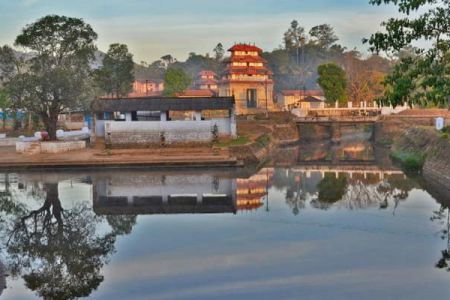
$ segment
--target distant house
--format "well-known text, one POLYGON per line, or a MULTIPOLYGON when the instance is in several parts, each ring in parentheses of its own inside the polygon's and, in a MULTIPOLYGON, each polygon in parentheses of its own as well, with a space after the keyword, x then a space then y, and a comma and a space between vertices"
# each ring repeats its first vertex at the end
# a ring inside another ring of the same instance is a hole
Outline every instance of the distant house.
POLYGON ((218 82, 216 73, 212 71, 208 70, 204 70, 199 72, 195 81, 195 88, 201 90, 209 90, 218 91, 218 82))
POLYGON ((236 137, 235 101, 233 97, 189 97, 185 98, 171 97, 139 97, 141 98, 98 99, 93 102, 92 110, 95 114, 95 132, 96 136, 105 138, 105 144, 112 147, 129 146, 138 146, 198 142, 209 142, 218 137, 236 137), (215 111, 222 112, 219 116, 211 115, 215 111))
POLYGON ((226 66, 225 72, 219 82, 219 96, 234 96, 236 100, 236 110, 239 115, 260 113, 275 110, 273 98, 273 86, 272 73, 267 66, 267 61, 261 55, 263 50, 253 45, 243 44, 236 44, 227 51, 231 51, 231 56, 225 60, 226 66))
POLYGON ((129 97, 150 96, 161 95, 164 89, 164 82, 159 80, 135 80, 133 83, 133 88, 132 92, 128 95, 129 97))
POLYGON ((320 90, 282 90, 277 96, 277 103, 285 110, 291 110, 295 108, 301 108, 306 109, 315 108, 319 109, 325 107, 325 100, 324 93, 320 90))

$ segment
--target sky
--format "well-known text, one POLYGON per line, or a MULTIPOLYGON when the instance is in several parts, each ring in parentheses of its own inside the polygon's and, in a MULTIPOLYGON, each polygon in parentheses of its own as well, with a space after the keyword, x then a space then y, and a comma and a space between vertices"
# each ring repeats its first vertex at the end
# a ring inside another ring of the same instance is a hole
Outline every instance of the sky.
POLYGON ((202 54, 211 53, 213 48, 220 42, 227 48, 238 42, 253 43, 267 51, 277 48, 282 42, 282 36, 294 18, 309 31, 312 26, 325 23, 332 25, 340 39, 339 43, 350 49, 356 48, 363 52, 367 50, 367 45, 362 45, 361 39, 380 29, 379 23, 396 14, 395 8, 390 6, 374 7, 368 4, 369 0, 194 0, 0 0, 0 45, 6 44, 12 45, 21 28, 48 14, 57 14, 81 18, 91 25, 98 34, 97 47, 102 51, 106 52, 110 43, 126 43, 133 54, 136 62, 151 62, 166 54, 171 54, 179 60, 185 60, 190 52, 202 54))

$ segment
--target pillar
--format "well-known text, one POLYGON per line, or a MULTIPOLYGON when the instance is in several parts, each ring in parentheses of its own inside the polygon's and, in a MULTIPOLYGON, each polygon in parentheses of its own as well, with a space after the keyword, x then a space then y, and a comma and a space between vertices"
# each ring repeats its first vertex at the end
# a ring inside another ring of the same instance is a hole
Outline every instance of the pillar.
POLYGON ((233 138, 237 138, 237 132, 236 115, 235 109, 233 106, 233 108, 229 110, 230 120, 230 129, 231 137, 233 138))
POLYGON ((132 113, 130 112, 126 112, 125 115, 125 121, 130 122, 132 121, 132 113))
POLYGON ((160 114, 160 121, 162 122, 166 122, 167 120, 167 111, 161 111, 160 114))
POLYGON ((195 111, 194 114, 194 119, 197 121, 201 121, 201 111, 195 111))

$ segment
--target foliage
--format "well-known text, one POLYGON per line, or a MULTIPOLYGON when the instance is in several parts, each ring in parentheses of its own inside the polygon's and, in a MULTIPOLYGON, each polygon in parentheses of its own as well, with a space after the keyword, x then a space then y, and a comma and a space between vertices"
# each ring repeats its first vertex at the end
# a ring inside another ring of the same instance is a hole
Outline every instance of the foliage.
POLYGON ((370 49, 375 52, 384 51, 388 53, 398 53, 416 42, 425 40, 431 47, 414 49, 414 55, 400 58, 392 73, 386 78, 385 83, 388 89, 380 101, 394 106, 406 104, 432 105, 449 106, 450 83, 449 79, 450 69, 450 39, 448 34, 450 26, 450 2, 446 0, 370 0, 371 5, 392 4, 397 6, 399 12, 405 16, 398 18, 391 18, 382 24, 386 32, 377 32, 364 41, 370 43, 370 49))
POLYGON ((342 199, 345 194, 347 190, 347 186, 348 182, 346 177, 337 177, 333 174, 327 173, 318 185, 318 201, 324 204, 328 204, 329 205, 334 203, 342 199))
POLYGON ((225 52, 224 48, 222 44, 223 43, 218 43, 214 49, 213 50, 213 51, 215 55, 215 59, 218 61, 222 60, 224 56, 225 52))
POLYGON ((182 92, 188 88, 192 81, 192 79, 181 69, 175 68, 171 68, 169 69, 168 69, 165 75, 164 81, 165 85, 164 94, 166 96, 173 96, 177 93, 182 92))
POLYGON ((111 44, 108 51, 103 60, 103 66, 95 72, 95 77, 97 85, 107 94, 111 94, 112 96, 117 98, 125 96, 131 92, 133 83, 135 78, 133 72, 134 68, 133 55, 128 52, 128 47, 123 44, 111 44))
POLYGON ((306 38, 305 34, 305 30, 303 27, 299 26, 299 24, 297 20, 293 20, 291 23, 290 27, 284 34, 284 43, 285 49, 291 49, 300 47, 300 45, 304 42, 306 38))
POLYGON ((113 231, 113 234, 117 236, 122 235, 127 235, 131 233, 133 227, 136 223, 137 219, 137 215, 109 215, 105 217, 107 218, 106 219, 113 231))
POLYGON ((385 90, 383 83, 385 77, 389 71, 390 65, 388 61, 378 56, 374 55, 367 59, 362 59, 360 53, 356 51, 350 51, 344 54, 343 66, 346 72, 347 78, 347 88, 348 100, 354 103, 358 103, 361 101, 374 102, 382 96, 385 90))
POLYGON ((10 109, 12 104, 9 96, 5 90, 4 89, 0 89, 0 108, 2 111, 2 124, 3 130, 4 130, 6 126, 7 114, 8 110, 10 109))
POLYGON ((399 150, 395 151, 394 151, 390 154, 392 159, 397 162, 401 164, 402 168, 409 172, 420 172, 422 169, 425 159, 424 155, 419 153, 414 152, 410 152, 399 150))
POLYGON ((328 24, 323 24, 312 27, 309 33, 311 37, 315 39, 315 41, 314 42, 323 48, 328 48, 332 46, 335 42, 339 40, 339 39, 336 35, 333 28, 328 24))
MULTIPOLYGON (((15 44, 32 52, 32 57, 26 62, 26 66, 17 67, 20 63, 19 59, 8 60, 4 57, 1 59, 9 62, 9 70, 15 70, 10 72, 5 84, 13 102, 17 106, 40 115, 51 139, 56 139, 57 120, 60 113, 66 109, 82 109, 92 97, 92 89, 89 62, 94 56, 95 47, 94 42, 98 36, 90 26, 80 19, 54 15, 48 15, 31 24, 27 25, 16 39, 15 44)), ((12 49, 0 53, 10 57, 12 49)))
POLYGON ((319 77, 317 81, 320 86, 324 92, 327 103, 332 104, 336 102, 340 104, 345 104, 347 100, 347 91, 346 93, 347 84, 346 73, 341 67, 336 64, 332 63, 320 65, 318 69, 319 77))

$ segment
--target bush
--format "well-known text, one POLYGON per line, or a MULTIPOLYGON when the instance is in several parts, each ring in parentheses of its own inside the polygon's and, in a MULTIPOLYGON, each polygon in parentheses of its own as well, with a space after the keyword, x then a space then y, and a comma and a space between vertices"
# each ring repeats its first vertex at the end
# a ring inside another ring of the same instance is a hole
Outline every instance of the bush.
POLYGON ((396 162, 400 163, 403 169, 409 172, 420 172, 422 169, 425 159, 424 155, 416 152, 396 151, 395 151, 391 153, 391 158, 396 162))

